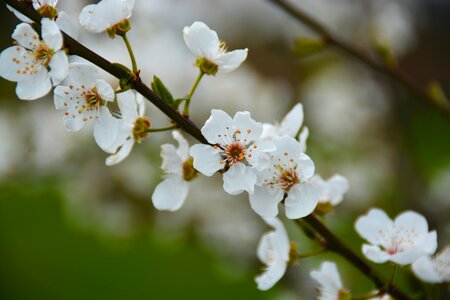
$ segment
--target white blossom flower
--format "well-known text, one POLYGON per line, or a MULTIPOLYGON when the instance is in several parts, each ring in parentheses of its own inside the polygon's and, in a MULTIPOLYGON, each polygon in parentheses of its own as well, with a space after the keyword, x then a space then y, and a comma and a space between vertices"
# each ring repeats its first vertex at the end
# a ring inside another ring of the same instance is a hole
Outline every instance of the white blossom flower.
POLYGON ((277 148, 275 152, 271 153, 271 161, 269 166, 265 169, 258 173, 258 181, 253 194, 250 195, 250 203, 255 212, 264 217, 275 217, 278 213, 278 205, 286 195, 285 205, 286 216, 291 219, 303 218, 313 212, 318 202, 318 191, 316 187, 309 182, 314 173, 315 168, 312 160, 307 155, 302 152, 302 145, 297 141, 290 137, 280 137, 272 140, 277 148))
POLYGON ((349 184, 348 179, 343 176, 339 175, 335 175, 327 180, 322 179, 321 175, 316 175, 312 177, 310 182, 318 188, 320 192, 319 197, 319 203, 327 205, 328 204, 331 206, 335 206, 340 203, 343 199, 344 194, 348 192, 349 188, 349 184))
MULTIPOLYGON (((57 11, 56 7, 58 3, 58 0, 33 0, 32 4, 35 10, 41 13, 45 17, 50 17, 52 20, 53 18, 52 14, 57 15, 55 21, 59 28, 67 34, 76 39, 78 38, 78 29, 76 25, 72 21, 67 13, 63 11, 57 11)), ((7 4, 7 8, 15 14, 17 18, 23 22, 29 23, 33 23, 33 21, 18 11, 8 5, 7 4)))
POLYGON ((106 105, 109 102, 114 101, 115 95, 114 91, 108 83, 98 78, 97 69, 90 64, 80 63, 74 63, 69 66, 68 76, 61 85, 56 87, 54 93, 54 101, 56 109, 65 111, 63 119, 66 130, 73 132, 81 130, 88 121, 94 120, 94 137, 98 145, 103 148, 109 147, 114 141, 117 134, 116 132, 111 133, 109 129, 117 127, 118 122, 111 114, 106 105))
POLYGON ((407 211, 397 216, 393 222, 383 210, 375 208, 369 211, 368 214, 363 216, 358 219, 355 225, 356 231, 371 244, 364 244, 362 250, 365 256, 370 260, 377 263, 383 263, 389 261, 402 265, 410 264, 423 255, 430 255, 434 253, 437 247, 437 236, 435 231, 428 232, 428 224, 425 218, 421 215, 412 211, 407 211))
POLYGON ((142 96, 133 90, 127 90, 127 91, 117 94, 117 100, 121 115, 121 118, 117 127, 109 127, 110 134, 116 137, 114 143, 110 146, 103 150, 109 153, 115 153, 106 159, 106 165, 110 166, 118 163, 124 160, 130 153, 135 143, 139 143, 148 136, 148 130, 150 127, 150 120, 145 115, 145 104, 142 96))
POLYGON ((345 288, 343 286, 339 272, 335 263, 326 261, 321 264, 320 269, 314 270, 310 273, 311 277, 319 284, 318 293, 319 291, 318 300, 338 300, 350 298, 350 292, 345 288))
POLYGON ((80 14, 79 19, 81 25, 87 30, 91 32, 98 33, 105 31, 110 28, 127 20, 131 17, 135 1, 133 0, 103 0, 96 4, 91 4, 84 7, 80 14))
POLYGON ((209 143, 215 146, 200 144, 193 145, 190 150, 190 154, 194 160, 194 168, 206 176, 211 176, 216 172, 222 169, 226 169, 223 175, 224 186, 224 190, 231 195, 236 195, 244 191, 244 190, 253 194, 254 186, 257 180, 256 171, 264 169, 270 161, 268 153, 275 150, 274 146, 271 142, 258 140, 262 132, 262 124, 253 120, 249 112, 237 112, 233 118, 223 111, 213 109, 210 117, 202 128, 201 131, 209 143))
POLYGON ((189 182, 195 178, 198 173, 193 166, 193 159, 189 155, 189 144, 179 131, 176 130, 172 132, 173 138, 178 141, 179 146, 177 150, 172 144, 165 144, 161 146, 162 168, 165 173, 165 179, 156 187, 152 196, 152 200, 155 207, 160 210, 165 210, 174 211, 179 209, 185 202, 189 189, 189 182))
POLYGON ((51 90, 52 86, 60 83, 67 76, 68 68, 68 60, 66 55, 62 48, 63 44, 63 38, 55 22, 45 18, 41 21, 42 34, 43 40, 41 41, 38 35, 29 24, 22 23, 17 26, 12 36, 17 41, 17 46, 13 46, 6 49, 0 54, 0 76, 11 81, 17 82, 16 93, 19 99, 26 100, 34 100, 44 96, 51 90))
POLYGON ((265 263, 265 268, 263 273, 255 278, 259 290, 267 290, 274 286, 283 276, 285 274, 289 260, 290 246, 290 242, 286 231, 281 221, 276 218, 267 218, 264 219, 266 223, 275 229, 263 235, 259 243, 257 251, 257 255, 261 262, 265 263))
MULTIPOLYGON (((261 138, 264 139, 270 139, 278 137, 288 136, 296 139, 296 136, 303 124, 304 116, 303 108, 302 104, 298 103, 293 107, 283 119, 281 123, 277 124, 263 123, 263 132, 261 138)), ((306 152, 306 140, 309 134, 309 130, 305 125, 299 135, 299 140, 302 145, 302 152, 306 152)))
POLYGON ((194 54, 198 55, 197 64, 203 72, 209 75, 214 75, 218 72, 226 73, 234 70, 239 67, 246 58, 247 57, 248 49, 241 49, 227 52, 226 44, 222 41, 219 40, 217 33, 209 28, 206 24, 197 21, 190 26, 183 29, 184 40, 187 46, 194 54))
POLYGON ((450 245, 443 249, 443 250, 433 257, 429 256, 422 256, 416 261, 412 264, 412 269, 415 274, 419 278, 423 281, 430 283, 437 283, 450 282, 450 245))

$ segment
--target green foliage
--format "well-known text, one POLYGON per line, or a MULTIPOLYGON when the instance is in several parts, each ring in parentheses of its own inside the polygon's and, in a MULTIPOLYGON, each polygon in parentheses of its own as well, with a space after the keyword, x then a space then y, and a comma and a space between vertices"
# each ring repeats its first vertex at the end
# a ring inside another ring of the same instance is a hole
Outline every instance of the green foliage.
POLYGON ((153 78, 153 82, 151 83, 151 87, 154 92, 162 99, 167 103, 172 106, 174 105, 174 99, 171 93, 170 92, 161 80, 160 78, 159 78, 155 75, 153 78))

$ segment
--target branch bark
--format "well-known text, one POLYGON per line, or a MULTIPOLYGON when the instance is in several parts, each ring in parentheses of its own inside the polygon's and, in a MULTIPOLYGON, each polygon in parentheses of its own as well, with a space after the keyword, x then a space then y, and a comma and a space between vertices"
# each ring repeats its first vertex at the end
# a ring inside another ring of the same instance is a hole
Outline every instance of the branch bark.
POLYGON ((308 14, 304 12, 301 8, 297 7, 285 0, 267 0, 278 6, 293 17, 310 28, 322 37, 327 44, 332 45, 346 53, 355 59, 366 65, 372 69, 399 83, 417 95, 422 100, 436 109, 446 117, 450 118, 450 103, 440 102, 434 99, 427 90, 410 78, 400 70, 394 67, 389 67, 383 64, 378 63, 372 59, 365 53, 357 49, 334 35, 318 21, 308 14))
MULTIPOLYGON (((408 296, 389 283, 384 279, 369 265, 359 256, 355 253, 336 236, 321 222, 312 214, 304 219, 308 223, 326 240, 328 249, 341 255, 368 277, 375 283, 377 287, 383 288, 398 300, 411 300, 408 296)), ((197 126, 188 119, 184 117, 177 111, 170 106, 156 94, 138 78, 132 82, 134 89, 146 98, 170 118, 182 129, 202 143, 208 143, 197 126)), ((63 32, 65 46, 69 49, 69 53, 73 55, 77 55, 91 62, 119 79, 125 77, 126 72, 84 46, 63 32)), ((6 3, 22 13, 38 24, 40 23, 41 16, 30 5, 18 0, 2 0, 6 3)))

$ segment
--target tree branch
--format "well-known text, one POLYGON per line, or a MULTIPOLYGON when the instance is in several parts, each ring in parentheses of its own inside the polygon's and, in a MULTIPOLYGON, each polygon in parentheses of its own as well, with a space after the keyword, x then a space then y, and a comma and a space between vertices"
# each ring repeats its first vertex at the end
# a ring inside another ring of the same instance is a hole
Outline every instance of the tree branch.
POLYGON ((433 98, 429 92, 407 76, 401 70, 378 63, 370 58, 367 54, 357 49, 334 35, 325 27, 322 24, 299 8, 294 6, 286 0, 267 0, 273 3, 320 35, 321 35, 325 42, 336 47, 376 71, 399 83, 413 92, 422 100, 435 108, 444 115, 450 118, 450 103, 441 102, 433 98))
MULTIPOLYGON (((349 248, 322 223, 314 216, 311 215, 303 219, 308 223, 326 240, 328 249, 341 255, 368 277, 373 280, 377 287, 383 288, 398 300, 408 300, 411 299, 394 286, 390 286, 387 281, 377 274, 375 270, 360 257, 349 248)), ((176 123, 183 130, 201 142, 207 144, 208 142, 203 136, 199 128, 188 119, 183 117, 181 114, 166 103, 138 78, 132 82, 133 88, 145 97, 176 123)), ((124 78, 127 74, 126 72, 84 46, 63 32, 65 46, 67 46, 70 54, 79 56, 91 62, 119 79, 124 78)), ((31 6, 17 0, 2 0, 31 19, 39 25, 41 17, 31 6)))

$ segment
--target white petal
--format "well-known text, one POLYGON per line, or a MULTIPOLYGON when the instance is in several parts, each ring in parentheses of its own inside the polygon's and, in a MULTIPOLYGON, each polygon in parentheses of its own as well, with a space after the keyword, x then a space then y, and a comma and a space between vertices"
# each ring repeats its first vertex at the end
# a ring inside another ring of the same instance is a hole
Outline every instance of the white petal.
POLYGON ((36 32, 31 26, 30 24, 22 23, 18 25, 17 25, 12 35, 12 38, 17 41, 17 43, 27 49, 33 50, 37 47, 39 46, 40 41, 39 36, 36 32))
POLYGON ((138 107, 138 114, 141 118, 142 117, 145 115, 145 102, 142 95, 136 92, 136 100, 138 107))
POLYGON ((184 161, 189 158, 189 145, 187 141, 178 130, 173 130, 172 133, 173 138, 178 141, 179 146, 177 150, 176 151, 177 155, 184 161))
POLYGON ((393 221, 389 218, 385 212, 380 209, 374 208, 369 211, 367 215, 359 217, 355 224, 355 228, 359 235, 368 241, 372 244, 376 245, 380 245, 381 241, 382 241, 380 235, 383 232, 393 225, 393 221))
POLYGON ((289 255, 290 251, 290 242, 288 237, 287 232, 282 222, 277 218, 264 218, 264 221, 269 225, 275 229, 272 233, 270 237, 273 242, 273 248, 286 263, 290 259, 289 255))
POLYGON ((61 33, 56 22, 51 20, 47 18, 42 18, 41 22, 42 26, 41 31, 43 40, 47 46, 55 51, 56 51, 62 48, 63 42, 63 38, 61 33))
POLYGON ((230 167, 228 171, 224 173, 223 178, 224 183, 223 186, 225 191, 231 195, 236 195, 241 193, 246 190, 249 194, 253 193, 257 178, 254 170, 250 167, 246 166, 242 163, 236 163, 230 167))
POLYGON ((97 89, 97 91, 99 95, 103 100, 112 102, 115 98, 115 94, 113 89, 112 88, 106 81, 99 79, 97 79, 95 85, 97 89))
POLYGON ((416 248, 412 248, 401 252, 399 252, 395 254, 390 256, 390 261, 394 262, 401 265, 405 265, 413 263, 413 262, 425 254, 424 253, 421 249, 416 248))
POLYGON ((182 168, 183 160, 177 155, 177 151, 175 147, 171 144, 165 144, 161 146, 162 167, 161 165, 161 167, 165 173, 170 174, 176 174, 182 176, 183 174, 182 168))
POLYGON ((114 143, 118 135, 119 127, 119 120, 113 117, 106 106, 102 106, 99 111, 99 116, 94 122, 94 136, 95 140, 99 147, 103 149, 107 152, 108 148, 114 143))
POLYGON ((80 24, 87 30, 92 32, 97 33, 104 31, 108 28, 118 23, 124 19, 130 19, 134 5, 134 0, 103 0, 96 4, 92 4, 84 7, 79 17, 80 24))
POLYGON ((271 139, 279 136, 278 129, 275 125, 267 123, 263 123, 263 131, 260 137, 262 139, 271 139))
POLYGON ((283 276, 286 272, 287 266, 286 262, 285 262, 281 260, 275 263, 270 265, 269 267, 265 269, 264 273, 263 273, 255 278, 256 284, 257 282, 258 289, 264 291, 269 289, 275 285, 283 276))
POLYGON ((430 256, 423 256, 420 258, 412 264, 412 269, 414 273, 417 277, 423 281, 430 283, 442 283, 445 279, 437 273, 435 263, 430 256))
POLYGON ((281 201, 284 193, 281 189, 271 188, 265 186, 259 187, 261 186, 255 186, 254 193, 249 195, 250 204, 252 208, 256 213, 265 218, 269 218, 274 217, 278 214, 278 205, 281 201))
POLYGON ((220 42, 216 32, 212 30, 205 24, 197 21, 190 26, 183 29, 183 34, 184 40, 188 48, 195 54, 199 56, 203 56, 209 58, 213 58, 218 54, 219 50, 219 44, 220 42))
POLYGON ((63 86, 57 86, 54 91, 54 99, 55 107, 57 110, 61 110, 66 109, 66 99, 67 95, 64 93, 66 93, 68 88, 63 86))
POLYGON ((437 240, 437 235, 436 231, 432 231, 427 234, 422 245, 421 246, 422 251, 426 254, 429 255, 434 254, 436 250, 438 245, 437 240))
POLYGON ((23 22, 30 23, 34 22, 33 21, 15 9, 8 5, 6 5, 8 9, 9 10, 14 13, 17 18, 23 22))
POLYGON ((257 139, 261 136, 263 130, 262 123, 257 122, 252 119, 250 112, 246 111, 241 112, 237 112, 233 118, 233 122, 234 128, 239 129, 241 133, 239 135, 239 139, 242 141, 247 141, 247 143, 251 141, 255 141, 257 139))
POLYGON ((294 139, 296 135, 300 129, 303 123, 304 116, 302 104, 298 103, 291 109, 282 121, 280 125, 279 132, 281 136, 287 135, 286 136, 294 137, 294 139))
MULTIPOLYGON (((0 66, 1 64, 0 72, 0 76, 10 81, 17 81, 26 79, 30 76, 30 72, 25 69, 34 63, 34 58, 30 55, 26 49, 20 46, 14 46, 6 49, 0 54, 0 66)), ((36 68, 43 68, 40 64, 36 68)))
POLYGON ((298 184, 292 187, 292 188, 288 193, 285 203, 286 216, 291 219, 296 219, 305 217, 313 212, 318 203, 319 192, 316 187, 308 183, 304 183, 302 184, 298 184))
POLYGON ((70 63, 69 66, 69 71, 67 76, 63 83, 64 85, 68 86, 73 85, 78 86, 85 85, 88 90, 95 86, 96 81, 98 74, 97 68, 91 64, 83 63, 70 63))
POLYGON ((132 90, 127 90, 127 91, 120 93, 117 94, 117 99, 122 119, 126 122, 130 122, 134 123, 138 116, 136 99, 136 95, 134 91, 132 90))
POLYGON ((307 148, 307 144, 306 144, 308 136, 309 136, 309 131, 308 127, 303 127, 302 131, 300 132, 299 139, 298 138, 300 145, 301 143, 301 152, 306 152, 307 148))
POLYGON ((49 93, 52 87, 50 78, 46 69, 42 67, 38 70, 37 74, 30 75, 24 80, 18 81, 16 89, 16 93, 19 99, 26 100, 34 100, 42 97, 49 93))
POLYGON ((189 153, 194 159, 194 168, 206 176, 212 176, 216 172, 224 167, 225 163, 223 162, 219 153, 221 149, 216 149, 211 146, 207 145, 200 144, 196 144, 191 147, 189 153))
POLYGON ((315 270, 310 273, 311 277, 321 286, 320 290, 323 290, 328 293, 333 294, 337 296, 339 292, 339 290, 343 288, 342 282, 336 264, 332 262, 326 261, 321 264, 320 270, 315 270))
POLYGON ((240 49, 229 52, 223 53, 222 53, 217 56, 214 58, 214 62, 218 65, 219 69, 219 72, 223 73, 227 73, 232 71, 236 69, 244 62, 247 57, 248 51, 248 49, 240 49))
POLYGON ((402 228, 402 231, 409 231, 413 230, 419 234, 419 235, 423 235, 428 233, 428 224, 426 219, 421 215, 413 211, 406 211, 397 216, 394 222, 396 227, 401 228, 402 228))
POLYGON ((201 130, 202 133, 209 143, 214 144, 224 144, 224 140, 230 139, 233 133, 232 128, 233 120, 228 114, 221 110, 213 109, 211 112, 211 115, 207 120, 201 130))
POLYGON ((56 20, 56 24, 58 25, 59 29, 68 35, 75 39, 78 39, 79 30, 77 25, 71 20, 68 14, 63 11, 58 11, 58 16, 56 20))
POLYGON ((187 197, 189 189, 189 184, 180 176, 170 176, 159 184, 156 187, 152 196, 152 202, 156 209, 161 210, 175 211, 179 209, 184 203, 187 197))
POLYGON ((68 74, 69 70, 69 66, 68 59, 64 51, 58 51, 53 56, 50 61, 49 64, 50 69, 49 74, 52 80, 53 85, 57 85, 61 83, 66 77, 68 74))
POLYGON ((381 250, 378 246, 374 246, 366 244, 363 244, 362 249, 363 254, 370 260, 376 263, 384 263, 390 260, 390 256, 384 251, 381 250))
POLYGON ((314 163, 311 158, 307 155, 303 153, 299 154, 298 162, 298 166, 299 168, 297 174, 299 178, 302 181, 306 181, 313 177, 315 171, 315 167, 314 163))
POLYGON ((276 146, 272 142, 268 141, 259 141, 250 146, 250 148, 246 152, 245 156, 250 165, 255 168, 259 171, 261 171, 267 168, 271 162, 270 152, 274 152, 276 150, 276 146))
POLYGON ((126 143, 122 145, 122 146, 116 154, 109 156, 106 160, 106 165, 109 166, 117 164, 124 160, 130 153, 134 145, 134 141, 133 139, 129 139, 126 143))

